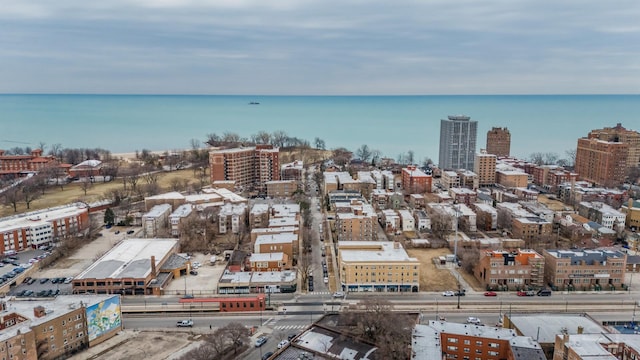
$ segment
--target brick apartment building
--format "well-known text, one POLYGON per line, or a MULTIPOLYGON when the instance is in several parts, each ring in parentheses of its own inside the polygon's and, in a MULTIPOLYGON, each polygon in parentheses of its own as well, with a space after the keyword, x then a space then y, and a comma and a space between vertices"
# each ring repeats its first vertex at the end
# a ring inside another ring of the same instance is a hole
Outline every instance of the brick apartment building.
POLYGON ((268 181, 265 183, 266 187, 266 193, 268 197, 273 198, 284 198, 291 197, 295 191, 299 189, 298 182, 291 180, 276 180, 274 181, 268 181))
POLYGON ((629 144, 620 142, 615 142, 599 140, 594 138, 578 138, 575 165, 575 171, 579 174, 579 178, 602 186, 613 187, 623 182, 626 176, 629 152, 629 144))
POLYGON ((544 287, 544 265, 545 261, 544 257, 533 250, 518 249, 514 251, 508 251, 500 250, 494 251, 490 250, 481 252, 479 261, 474 270, 474 275, 486 289, 499 290, 514 290, 534 288, 537 289, 544 287))
POLYGON ((576 290, 580 291, 621 289, 625 278, 626 254, 616 250, 601 249, 576 251, 568 250, 544 250, 543 255, 545 259, 545 282, 558 290, 576 290))
POLYGON ((492 127, 492 129, 487 132, 486 147, 486 152, 500 157, 506 157, 510 156, 510 144, 511 136, 509 131, 505 126, 504 128, 498 127, 492 127))
POLYGON ((279 148, 275 148, 271 145, 256 145, 255 147, 237 148, 213 150, 209 152, 210 175, 212 184, 215 181, 235 181, 237 187, 244 189, 263 189, 267 181, 280 180, 280 175, 279 148))
POLYGON ((553 233, 553 223, 536 216, 531 217, 526 217, 514 218, 512 221, 512 233, 515 238, 519 238, 529 242, 540 238, 548 238, 553 233))
POLYGON ((377 225, 378 217, 372 206, 361 201, 353 200, 349 203, 345 203, 346 207, 340 209, 347 210, 337 212, 335 226, 336 226, 337 238, 339 241, 350 240, 373 240, 377 239, 377 225))
POLYGON ((414 165, 410 165, 402 169, 402 184, 403 188, 407 194, 420 194, 428 192, 430 193, 432 188, 432 176, 425 173, 414 165))
POLYGON ((485 186, 490 186, 496 184, 496 163, 497 159, 496 155, 491 154, 481 151, 481 153, 477 154, 475 159, 474 166, 474 171, 478 177, 478 184, 480 187, 485 186))
POLYGON ((523 171, 517 170, 497 170, 496 173, 496 183, 508 188, 519 188, 517 187, 526 188, 529 180, 529 175, 523 171))
POLYGON ((596 129, 589 132, 588 137, 590 139, 597 139, 605 141, 626 143, 628 147, 627 167, 640 166, 640 133, 637 131, 625 129, 620 122, 614 127, 606 127, 602 129, 596 129))

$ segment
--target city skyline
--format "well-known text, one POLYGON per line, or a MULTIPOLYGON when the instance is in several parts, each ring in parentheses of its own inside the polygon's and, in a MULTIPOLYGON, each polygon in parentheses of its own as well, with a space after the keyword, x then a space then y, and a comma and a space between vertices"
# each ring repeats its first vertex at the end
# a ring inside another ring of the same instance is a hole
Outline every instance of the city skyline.
POLYGON ((590 0, 578 2, 526 1, 451 2, 441 1, 392 3, 383 2, 255 1, 149 1, 117 0, 95 3, 69 0, 52 3, 39 0, 27 0, 18 2, 4 2, 0 9, 2 24, 2 82, 0 93, 212 94, 389 95, 417 94, 638 94, 640 69, 634 64, 640 49, 635 44, 640 28, 634 22, 640 15, 640 5, 633 1, 621 1, 614 5, 590 0))

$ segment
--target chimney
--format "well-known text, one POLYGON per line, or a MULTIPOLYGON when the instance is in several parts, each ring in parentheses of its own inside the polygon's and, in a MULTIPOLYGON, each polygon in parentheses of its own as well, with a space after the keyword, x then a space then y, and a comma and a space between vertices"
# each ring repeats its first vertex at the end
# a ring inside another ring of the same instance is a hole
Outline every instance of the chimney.
POLYGON ((583 334, 584 329, 583 326, 578 326, 577 330, 577 334, 583 334))
POLYGON ((34 308, 34 315, 36 318, 40 318, 45 316, 46 314, 45 308, 42 306, 37 306, 35 307, 34 308))
POLYGON ((156 277, 157 273, 156 272, 156 267, 155 256, 151 256, 151 266, 152 276, 155 277, 156 277))

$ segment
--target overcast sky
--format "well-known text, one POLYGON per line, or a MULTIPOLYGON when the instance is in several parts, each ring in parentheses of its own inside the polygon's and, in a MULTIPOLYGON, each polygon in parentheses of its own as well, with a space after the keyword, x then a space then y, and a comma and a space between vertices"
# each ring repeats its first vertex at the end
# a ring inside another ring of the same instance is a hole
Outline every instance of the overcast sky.
POLYGON ((280 94, 305 95, 398 94, 640 94, 640 0, 424 0, 420 1, 246 0, 101 0, 0 0, 0 93, 280 94))

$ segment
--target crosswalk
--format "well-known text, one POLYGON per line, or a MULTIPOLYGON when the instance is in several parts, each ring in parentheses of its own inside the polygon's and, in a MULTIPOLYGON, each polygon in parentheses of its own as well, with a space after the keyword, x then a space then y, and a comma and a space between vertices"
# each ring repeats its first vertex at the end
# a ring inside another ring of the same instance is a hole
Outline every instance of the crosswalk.
POLYGON ((269 326, 276 323, 278 320, 274 318, 269 318, 261 324, 263 325, 261 326, 269 326))
POLYGON ((281 325, 277 326, 274 326, 273 329, 282 330, 292 330, 294 329, 299 330, 304 329, 309 326, 307 325, 281 325))
POLYGON ((321 292, 319 291, 317 292, 311 292, 308 294, 321 295, 325 295, 332 294, 331 292, 325 291, 321 292))

